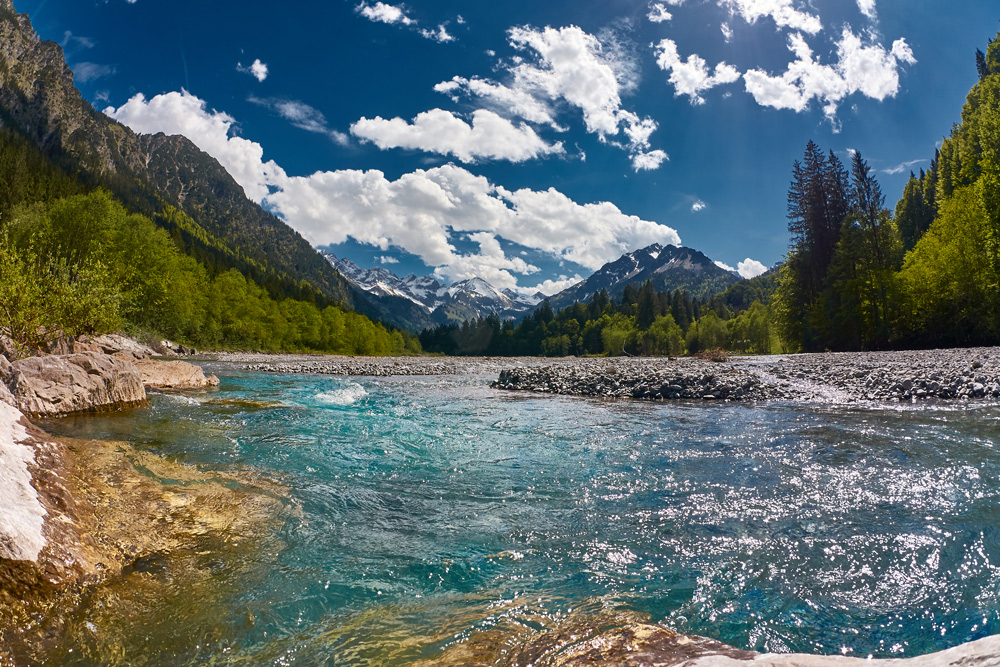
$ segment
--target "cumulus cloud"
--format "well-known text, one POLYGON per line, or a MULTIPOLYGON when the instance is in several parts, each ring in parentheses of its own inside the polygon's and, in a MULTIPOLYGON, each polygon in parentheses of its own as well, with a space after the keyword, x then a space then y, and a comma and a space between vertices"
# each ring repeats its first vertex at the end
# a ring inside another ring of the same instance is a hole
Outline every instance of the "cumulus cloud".
POLYGON ((581 275, 575 274, 572 278, 565 275, 561 275, 556 279, 548 279, 536 285, 522 287, 517 290, 527 295, 532 295, 536 293, 540 293, 546 296, 551 296, 560 292, 580 282, 584 279, 581 275))
POLYGON ((380 263, 384 265, 389 264, 398 264, 399 260, 393 256, 384 255, 377 258, 380 263))
POLYGON ((348 145, 351 141, 346 134, 330 128, 324 114, 318 110, 300 101, 277 98, 258 98, 254 96, 249 96, 248 101, 271 110, 290 122, 293 126, 306 131, 325 135, 335 142, 341 145, 348 145))
POLYGON ((822 30, 822 24, 819 17, 794 7, 793 0, 718 0, 719 6, 727 9, 734 15, 738 14, 749 23, 754 23, 761 18, 770 17, 779 28, 787 28, 811 34, 816 34, 822 30))
POLYGON ((767 271, 767 267, 759 261, 748 258, 738 263, 737 268, 737 273, 745 279, 749 279, 761 275, 767 271))
POLYGON ((711 73, 705 60, 696 54, 689 56, 686 61, 681 59, 675 43, 669 39, 663 39, 656 48, 657 65, 663 70, 670 73, 669 80, 674 86, 676 96, 687 95, 692 103, 697 105, 706 103, 701 93, 717 86, 735 82, 742 77, 738 69, 723 62, 718 63, 711 73))
MULTIPOLYGON (((654 170, 660 167, 664 161, 668 160, 668 155, 662 150, 657 149, 646 152, 639 152, 633 153, 631 157, 633 168, 636 172, 654 170)), ((585 161, 585 154, 582 159, 585 161)))
MULTIPOLYGON (((451 234, 484 232, 595 270, 628 250, 658 242, 679 244, 680 238, 672 228, 622 213, 616 206, 607 202, 580 204, 554 189, 539 191, 527 189, 511 191, 452 164, 425 170, 418 170, 391 181, 380 171, 345 170, 284 179, 278 191, 266 200, 314 244, 342 243, 348 237, 383 248, 400 246, 455 280, 469 270, 451 243, 451 234)), ((502 287, 510 284, 501 271, 518 271, 527 267, 520 258, 501 258, 489 242, 477 257, 489 254, 497 282, 485 275, 481 276, 502 287)))
POLYGON ((351 126, 351 133, 363 141, 372 142, 381 149, 398 148, 417 149, 455 157, 463 162, 471 163, 485 159, 494 159, 520 162, 546 155, 565 153, 562 143, 549 144, 539 137, 533 129, 524 123, 518 125, 490 110, 482 109, 474 111, 471 124, 449 111, 434 109, 417 115, 411 123, 401 118, 384 119, 380 117, 372 119, 362 118, 351 126))
POLYGON ((633 157, 633 166, 637 169, 650 168, 659 155, 656 167, 667 157, 662 151, 650 151, 649 135, 658 127, 651 118, 643 118, 623 108, 621 94, 635 85, 636 65, 629 60, 626 49, 606 48, 597 38, 574 26, 537 30, 525 27, 511 29, 508 34, 510 44, 534 56, 531 61, 520 61, 509 70, 513 78, 512 87, 542 99, 563 101, 581 111, 586 129, 608 143, 623 130, 630 140, 625 147, 633 157))
POLYGON ((879 101, 895 96, 899 89, 899 67, 904 64, 911 65, 917 62, 905 39, 896 40, 889 52, 880 44, 864 45, 860 37, 854 34, 849 27, 845 27, 837 44, 837 62, 832 65, 824 65, 815 60, 811 49, 801 35, 796 33, 789 37, 789 48, 797 57, 780 76, 772 76, 759 69, 749 70, 744 74, 745 88, 759 104, 779 109, 789 109, 799 112, 805 110, 813 99, 823 104, 824 113, 837 129, 836 113, 840 103, 849 95, 857 93, 879 101))
POLYGON ((244 66, 240 63, 237 63, 236 69, 241 72, 249 74, 255 78, 260 82, 262 82, 268 77, 268 66, 260 61, 259 59, 255 59, 253 63, 248 66, 244 66))
POLYGON ((692 203, 691 210, 693 212, 698 212, 702 211, 707 208, 707 204, 703 201, 699 199, 692 203))
POLYGON ((728 23, 721 23, 720 29, 723 35, 724 40, 727 44, 731 42, 733 38, 734 34, 732 29, 728 23))
POLYGON ((87 83, 116 73, 116 69, 114 66, 104 65, 88 62, 79 62, 72 67, 75 80, 82 83, 87 83))
POLYGON ((440 43, 445 43, 454 41, 455 37, 448 33, 445 24, 441 24, 435 29, 422 29, 418 32, 424 37, 440 43))
POLYGON ((715 265, 724 270, 735 273, 737 272, 735 268, 721 261, 716 260, 714 263, 715 265))
POLYGON ((283 173, 273 161, 263 162, 263 149, 259 144, 231 134, 235 120, 226 113, 207 109, 204 101, 185 91, 159 94, 148 101, 140 92, 117 109, 112 106, 105 108, 104 113, 139 133, 154 134, 159 132, 184 135, 202 150, 214 157, 242 187, 249 198, 261 202, 268 191, 268 183, 276 176, 283 173))
POLYGON ((267 205, 315 245, 344 242, 349 238, 387 250, 391 246, 401 247, 437 269, 438 275, 455 280, 478 275, 501 287, 517 288, 519 275, 529 275, 539 270, 521 257, 507 257, 500 243, 500 238, 593 270, 635 248, 655 243, 680 245, 680 239, 675 229, 622 212, 611 202, 578 203, 556 190, 509 190, 453 164, 411 172, 391 181, 380 171, 341 170, 291 178, 273 161, 264 162, 261 145, 233 134, 234 119, 223 112, 207 109, 205 102, 183 90, 160 95, 148 100, 140 93, 118 108, 108 107, 104 112, 141 133, 183 134, 221 163, 252 199, 267 205), (460 253, 452 242, 456 234, 464 235, 479 246, 478 253, 460 253))
POLYGON ((876 0, 857 0, 857 3, 860 10, 869 20, 876 20, 877 16, 876 11, 876 0))
POLYGON ((472 126, 456 114, 438 109, 422 113, 412 121, 361 118, 352 129, 353 133, 382 147, 409 147, 452 155, 465 162, 483 159, 504 159, 518 161, 544 155, 565 153, 561 143, 547 144, 527 123, 514 124, 513 118, 564 133, 567 129, 556 120, 556 109, 569 107, 580 112, 587 131, 598 135, 599 141, 628 151, 635 171, 656 169, 668 158, 664 151, 651 147, 650 136, 657 128, 656 121, 623 108, 621 96, 634 88, 638 79, 638 67, 631 52, 611 30, 602 40, 574 26, 539 29, 518 26, 507 31, 509 44, 521 53, 498 67, 506 79, 502 82, 479 77, 456 77, 433 86, 435 91, 448 95, 456 104, 464 95, 477 100, 483 107, 473 112, 472 126), (513 140, 521 141, 520 146, 506 143, 513 140))
POLYGON ((408 17, 402 7, 386 4, 382 2, 377 2, 372 5, 363 2, 354 8, 360 15, 374 22, 380 22, 390 24, 412 25, 416 22, 408 17))
POLYGON ((486 102, 495 111, 503 111, 512 116, 521 118, 533 123, 547 125, 558 131, 565 131, 556 122, 551 104, 548 100, 540 99, 525 90, 512 88, 502 84, 475 77, 467 78, 456 76, 450 80, 439 83, 433 87, 435 91, 452 96, 453 101, 459 101, 461 93, 476 97, 486 102))
POLYGON ((671 20, 672 19, 672 15, 663 3, 653 3, 650 7, 647 16, 648 20, 655 23, 659 23, 671 20))

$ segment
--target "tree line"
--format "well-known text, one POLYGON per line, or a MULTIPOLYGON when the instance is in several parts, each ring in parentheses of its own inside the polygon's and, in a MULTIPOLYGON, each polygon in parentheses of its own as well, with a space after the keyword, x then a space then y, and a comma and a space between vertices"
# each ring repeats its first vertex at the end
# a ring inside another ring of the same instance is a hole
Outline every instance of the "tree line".
POLYGON ((336 306, 304 281, 297 285, 261 285, 254 278, 275 276, 265 265, 244 273, 235 267, 250 267, 251 261, 228 249, 182 212, 165 206, 155 219, 130 211, 104 189, 56 166, 18 133, 0 128, 0 331, 25 352, 45 348, 58 337, 125 331, 141 337, 167 337, 196 347, 272 351, 309 351, 365 355, 420 353, 419 340, 408 332, 391 330, 355 312, 336 306))
POLYGON ((525 356, 643 355, 648 356, 672 356, 722 349, 731 349, 746 353, 767 353, 781 349, 773 328, 770 308, 758 298, 742 308, 749 295, 767 299, 768 290, 758 288, 770 279, 765 278, 751 287, 742 283, 707 301, 692 297, 689 292, 678 289, 668 292, 655 290, 651 282, 627 285, 619 300, 610 299, 606 290, 597 291, 586 303, 577 302, 555 313, 547 300, 520 322, 502 320, 495 314, 458 324, 452 323, 425 330, 419 336, 424 351, 452 355, 525 356))
POLYGON ((1000 343, 1000 114, 1000 41, 991 40, 986 53, 977 50, 976 61, 979 78, 967 97, 961 119, 936 152, 928 170, 911 175, 892 214, 885 206, 885 200, 868 164, 855 152, 849 175, 834 154, 823 155, 811 141, 801 163, 796 162, 788 202, 792 242, 782 271, 774 308, 781 335, 791 349, 809 351, 986 345, 1000 343))

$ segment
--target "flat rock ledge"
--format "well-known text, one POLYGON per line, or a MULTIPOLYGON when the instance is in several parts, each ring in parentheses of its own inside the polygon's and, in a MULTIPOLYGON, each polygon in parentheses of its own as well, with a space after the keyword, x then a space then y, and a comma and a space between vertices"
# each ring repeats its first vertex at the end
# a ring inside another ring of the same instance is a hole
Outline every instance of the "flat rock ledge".
POLYGON ((492 385, 495 389, 596 397, 656 400, 709 400, 744 401, 789 400, 834 403, 883 402, 916 402, 928 400, 1000 399, 1000 348, 957 349, 893 352, 806 354, 760 357, 740 357, 717 363, 688 358, 676 359, 586 359, 540 364, 521 364, 502 369, 492 385))
POLYGON ((556 627, 539 630, 514 630, 514 637, 509 630, 497 628, 473 635, 469 640, 452 645, 436 658, 415 663, 415 667, 473 667, 529 665, 536 667, 588 667, 606 665, 621 667, 862 667, 868 665, 887 667, 1000 667, 1000 635, 988 637, 938 652, 917 657, 893 659, 869 659, 865 657, 798 654, 764 654, 740 649, 709 638, 681 634, 659 625, 633 618, 610 620, 603 616, 572 619, 556 627))
POLYGON ((205 375, 201 367, 182 361, 165 361, 149 359, 140 359, 133 363, 139 373, 143 384, 147 389, 170 390, 195 390, 218 386, 220 380, 214 375, 205 375))
POLYGON ((132 362, 122 358, 95 352, 34 357, 19 360, 7 365, 5 382, 18 408, 29 417, 48 417, 75 412, 98 411, 145 405, 147 398, 141 377, 132 362))

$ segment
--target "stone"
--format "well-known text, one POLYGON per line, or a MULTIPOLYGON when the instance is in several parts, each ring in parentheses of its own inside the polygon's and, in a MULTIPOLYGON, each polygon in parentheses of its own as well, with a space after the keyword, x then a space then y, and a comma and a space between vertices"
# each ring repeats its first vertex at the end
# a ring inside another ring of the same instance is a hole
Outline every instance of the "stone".
POLYGON ((103 411, 145 405, 147 401, 140 375, 132 363, 123 359, 93 352, 29 358, 13 362, 11 376, 7 384, 19 409, 30 417, 47 417, 76 412, 103 411))
POLYGON ((168 361, 145 359, 135 361, 135 366, 141 376, 143 385, 148 389, 173 390, 183 390, 202 389, 219 385, 219 379, 214 375, 205 376, 202 367, 182 361, 168 361))

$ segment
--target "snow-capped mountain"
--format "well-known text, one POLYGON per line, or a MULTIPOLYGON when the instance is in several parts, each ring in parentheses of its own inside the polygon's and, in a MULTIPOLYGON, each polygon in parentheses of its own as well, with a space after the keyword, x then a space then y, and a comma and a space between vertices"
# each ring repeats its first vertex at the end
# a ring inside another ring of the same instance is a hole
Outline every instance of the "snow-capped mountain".
POLYGON ((524 296, 508 289, 499 289, 481 278, 472 278, 449 285, 443 285, 432 277, 410 274, 402 278, 384 268, 362 269, 348 259, 341 259, 325 251, 319 252, 347 279, 361 289, 373 295, 405 298, 423 308, 434 321, 441 323, 471 319, 495 313, 503 319, 516 317, 529 310, 543 299, 543 295, 524 296))
POLYGON ((658 291, 671 291, 679 288, 701 298, 707 298, 742 280, 736 273, 721 268, 705 255, 697 250, 681 246, 654 244, 624 255, 618 259, 605 265, 588 278, 549 298, 552 308, 557 310, 578 301, 585 302, 601 289, 605 289, 611 298, 618 298, 627 284, 640 285, 649 280, 658 291))

